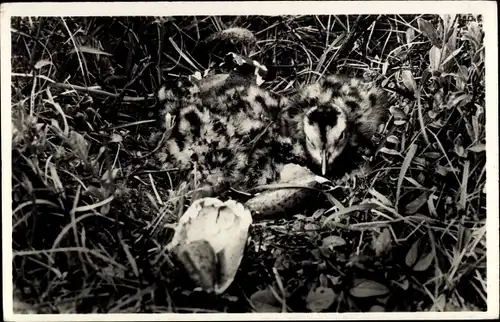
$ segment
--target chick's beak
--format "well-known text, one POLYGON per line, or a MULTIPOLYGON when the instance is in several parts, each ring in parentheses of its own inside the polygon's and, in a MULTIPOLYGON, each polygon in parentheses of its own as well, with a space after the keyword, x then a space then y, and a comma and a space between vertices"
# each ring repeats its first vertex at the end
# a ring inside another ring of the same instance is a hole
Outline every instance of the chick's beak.
POLYGON ((322 150, 321 155, 321 172, 323 176, 326 174, 326 164, 327 166, 326 150, 322 150))

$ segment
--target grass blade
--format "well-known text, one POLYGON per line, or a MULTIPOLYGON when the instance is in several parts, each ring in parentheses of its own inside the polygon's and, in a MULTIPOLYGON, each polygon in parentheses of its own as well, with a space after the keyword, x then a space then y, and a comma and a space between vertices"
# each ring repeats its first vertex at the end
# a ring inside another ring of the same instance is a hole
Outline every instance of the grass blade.
POLYGON ((398 207, 399 199, 400 199, 401 189, 402 183, 406 173, 410 166, 412 160, 415 155, 417 149, 417 145, 416 144, 412 144, 409 148, 408 152, 406 155, 402 165, 398 179, 397 185, 396 198, 396 208, 398 207))

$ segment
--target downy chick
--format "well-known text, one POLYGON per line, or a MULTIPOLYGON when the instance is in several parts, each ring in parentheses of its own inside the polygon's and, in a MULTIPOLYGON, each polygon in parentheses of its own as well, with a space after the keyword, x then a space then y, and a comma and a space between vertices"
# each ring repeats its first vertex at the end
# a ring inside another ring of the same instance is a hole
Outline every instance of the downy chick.
POLYGON ((357 78, 350 78, 340 75, 331 75, 298 91, 286 113, 290 120, 291 128, 290 135, 295 135, 295 140, 301 143, 295 147, 294 154, 298 156, 305 155, 312 167, 323 175, 330 173, 338 174, 355 166, 360 150, 373 148, 372 137, 377 134, 388 118, 389 109, 387 96, 383 90, 371 83, 366 83, 357 78))
POLYGON ((201 175, 202 188, 206 193, 199 196, 218 194, 230 186, 236 189, 245 189, 258 184, 265 184, 274 180, 279 172, 280 154, 276 152, 275 135, 276 127, 275 116, 271 111, 277 111, 287 104, 287 99, 267 91, 243 78, 233 76, 229 78, 217 77, 193 85, 179 95, 172 89, 162 88, 158 94, 163 105, 162 114, 170 113, 176 120, 170 136, 156 155, 163 167, 174 167, 184 169, 188 175, 195 167, 201 175))

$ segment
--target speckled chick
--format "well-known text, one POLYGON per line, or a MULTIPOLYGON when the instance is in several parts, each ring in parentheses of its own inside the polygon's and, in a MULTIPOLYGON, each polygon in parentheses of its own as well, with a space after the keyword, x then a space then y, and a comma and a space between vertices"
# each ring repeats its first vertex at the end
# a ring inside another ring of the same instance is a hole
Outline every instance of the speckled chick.
POLYGON ((169 138, 156 154, 157 158, 164 167, 175 167, 183 169, 189 175, 195 167, 201 175, 201 186, 212 191, 206 195, 218 194, 229 186, 238 189, 246 189, 255 185, 270 183, 278 177, 283 163, 281 156, 287 154, 279 152, 280 147, 276 139, 277 124, 275 112, 280 110, 289 103, 287 99, 262 89, 242 78, 235 77, 227 78, 218 76, 193 85, 179 93, 172 89, 161 88, 158 95, 163 105, 161 114, 165 115, 169 112, 176 120, 169 138))
POLYGON ((373 149, 372 137, 377 134, 387 121, 389 115, 388 98, 384 91, 372 83, 368 83, 358 78, 351 78, 341 75, 331 75, 320 80, 299 90, 284 113, 283 122, 287 123, 284 127, 289 128, 288 133, 298 143, 294 147, 293 155, 298 156, 305 156, 311 168, 322 175, 335 173, 339 174, 354 167, 357 162, 356 158, 362 150, 373 149))

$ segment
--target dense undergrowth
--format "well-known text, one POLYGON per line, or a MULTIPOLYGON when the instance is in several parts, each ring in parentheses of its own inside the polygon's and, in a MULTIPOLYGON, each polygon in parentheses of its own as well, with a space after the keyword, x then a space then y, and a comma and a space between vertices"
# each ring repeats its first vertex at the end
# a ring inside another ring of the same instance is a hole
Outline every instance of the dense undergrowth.
POLYGON ((164 312, 345 311, 486 310, 485 104, 483 35, 480 16, 394 16, 166 17, 13 18, 12 23, 12 107, 13 269, 14 293, 19 310, 46 313, 164 312), (384 144, 361 175, 344 177, 342 194, 330 197, 311 217, 299 216, 254 224, 251 241, 235 280, 224 296, 217 297, 192 291, 192 285, 164 250, 173 233, 163 225, 176 222, 188 203, 189 185, 175 177, 175 171, 157 172, 150 162, 152 128, 157 127, 155 93, 161 85, 209 68, 218 58, 209 55, 204 40, 216 31, 233 26, 245 27, 254 32, 258 40, 254 58, 269 68, 269 76, 262 86, 284 95, 324 74, 338 72, 371 78, 398 96, 384 144))

